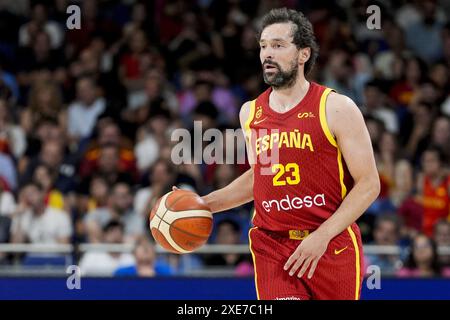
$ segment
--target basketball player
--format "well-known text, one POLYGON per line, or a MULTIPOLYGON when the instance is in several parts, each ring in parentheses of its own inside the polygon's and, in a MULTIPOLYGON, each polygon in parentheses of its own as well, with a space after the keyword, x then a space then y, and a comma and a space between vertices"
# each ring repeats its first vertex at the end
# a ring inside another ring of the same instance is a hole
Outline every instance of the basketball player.
POLYGON ((240 112, 241 125, 245 132, 251 169, 225 187, 203 197, 213 212, 223 211, 254 200, 255 211, 253 219, 254 228, 249 231, 250 247, 254 262, 257 299, 359 299, 363 273, 362 260, 363 256, 360 232, 355 221, 377 197, 380 187, 370 139, 362 116, 358 108, 352 100, 316 83, 308 81, 305 77, 314 65, 318 52, 311 24, 302 13, 286 9, 274 9, 263 17, 259 41, 264 80, 270 87, 254 100, 244 104, 240 112))

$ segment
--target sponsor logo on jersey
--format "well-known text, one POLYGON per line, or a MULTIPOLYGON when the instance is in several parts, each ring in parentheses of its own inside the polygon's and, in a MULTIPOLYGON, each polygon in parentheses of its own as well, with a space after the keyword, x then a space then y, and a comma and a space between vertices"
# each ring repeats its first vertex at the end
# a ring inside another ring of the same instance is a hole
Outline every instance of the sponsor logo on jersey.
POLYGON ((272 200, 265 200, 261 202, 263 209, 267 212, 271 212, 271 210, 284 211, 299 209, 304 208, 302 207, 310 208, 314 206, 319 207, 326 205, 325 196, 324 194, 318 194, 314 196, 306 196, 302 198, 298 197, 291 198, 288 194, 283 198, 279 200, 274 199, 272 200))
POLYGON ((302 113, 298 113, 297 117, 300 119, 307 118, 315 118, 315 115, 311 112, 300 112, 302 113))

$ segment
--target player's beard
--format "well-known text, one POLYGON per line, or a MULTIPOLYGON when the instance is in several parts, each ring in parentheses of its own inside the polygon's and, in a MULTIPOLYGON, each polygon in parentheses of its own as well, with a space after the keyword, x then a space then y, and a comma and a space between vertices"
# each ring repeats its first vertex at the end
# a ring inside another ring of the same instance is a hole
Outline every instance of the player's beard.
POLYGON ((271 86, 275 89, 283 89, 292 87, 296 83, 298 70, 298 64, 296 59, 292 61, 292 62, 289 70, 283 70, 278 63, 270 61, 266 61, 265 63, 269 63, 277 68, 277 71, 273 72, 269 72, 263 71, 263 76, 265 83, 271 86))

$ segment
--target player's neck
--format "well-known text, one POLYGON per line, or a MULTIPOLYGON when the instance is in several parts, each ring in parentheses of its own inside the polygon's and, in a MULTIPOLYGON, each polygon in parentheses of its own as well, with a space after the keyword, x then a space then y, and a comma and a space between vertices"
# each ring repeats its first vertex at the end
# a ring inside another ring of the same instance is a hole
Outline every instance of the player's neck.
POLYGON ((296 106, 306 95, 310 87, 310 83, 302 76, 301 78, 300 75, 294 85, 288 88, 276 89, 273 88, 269 98, 270 100, 270 105, 276 107, 280 111, 284 112, 296 106))

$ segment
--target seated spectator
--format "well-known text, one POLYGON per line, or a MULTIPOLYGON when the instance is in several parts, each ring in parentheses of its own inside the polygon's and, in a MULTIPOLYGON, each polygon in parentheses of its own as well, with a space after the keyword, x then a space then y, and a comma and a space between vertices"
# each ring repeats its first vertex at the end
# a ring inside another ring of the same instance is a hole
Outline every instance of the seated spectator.
POLYGON ((52 208, 63 210, 65 209, 65 205, 64 198, 63 194, 58 190, 54 188, 54 186, 57 176, 57 172, 45 165, 41 163, 35 170, 33 176, 33 182, 41 186, 44 192, 45 196, 45 204, 52 208))
MULTIPOLYGON (((450 220, 441 219, 434 225, 433 239, 438 247, 445 247, 450 248, 450 220)), ((450 268, 450 254, 439 254, 439 262, 443 267, 450 268)))
MULTIPOLYGON (((184 117, 189 117, 196 108, 200 105, 207 102, 208 106, 214 105, 214 120, 219 116, 219 112, 218 108, 219 102, 217 99, 214 99, 214 85, 211 81, 202 79, 198 79, 194 85, 193 89, 187 89, 179 94, 179 100, 180 108, 179 113, 184 117)), ((223 102, 220 102, 220 105, 223 105, 223 102)))
POLYGON ((368 130, 371 141, 372 144, 375 150, 379 150, 379 143, 381 139, 382 134, 385 132, 385 127, 384 122, 370 115, 364 115, 365 122, 368 130))
POLYGON ((379 198, 384 199, 388 197, 390 190, 394 184, 393 180, 395 168, 395 162, 397 158, 397 143, 395 135, 385 130, 381 136, 379 144, 379 150, 377 159, 377 166, 380 177, 381 183, 381 189, 380 193, 379 198))
POLYGON ((446 159, 450 159, 450 117, 442 116, 436 118, 433 123, 431 131, 429 144, 439 146, 444 153, 446 159))
POLYGON ((55 83, 51 82, 37 82, 31 88, 27 108, 23 110, 20 116, 20 122, 21 126, 27 135, 28 136, 32 135, 37 128, 38 124, 44 119, 52 119, 62 128, 65 133, 67 125, 67 113, 62 103, 61 92, 55 83))
MULTIPOLYGON (((397 217, 393 215, 379 215, 375 223, 375 227, 373 231, 373 236, 374 240, 371 244, 379 246, 395 246, 399 244, 400 234, 400 223, 397 217)), ((395 255, 387 255, 379 254, 377 255, 366 256, 366 260, 367 264, 374 265, 380 267, 382 274, 394 274, 399 266, 400 261, 399 256, 395 255)))
POLYGON ((357 95, 356 90, 354 86, 354 66, 352 65, 350 53, 345 50, 340 49, 331 52, 327 61, 327 65, 325 67, 325 75, 324 84, 328 87, 335 89, 336 91, 349 97, 354 100, 357 100, 357 95))
POLYGON ((425 102, 419 101, 412 111, 412 126, 410 132, 403 134, 408 136, 405 147, 405 151, 409 158, 413 160, 414 164, 420 160, 420 157, 424 151, 429 145, 429 132, 430 132, 433 119, 433 106, 425 102))
POLYGON ((74 164, 74 160, 69 156, 65 154, 64 145, 62 141, 53 139, 44 140, 40 151, 38 155, 34 157, 29 161, 27 161, 26 167, 20 178, 20 182, 22 185, 27 183, 32 180, 37 167, 41 165, 44 165, 50 169, 55 175, 54 188, 60 191, 64 194, 75 189, 75 177, 77 173, 74 164))
POLYGON ((91 78, 86 76, 79 78, 76 85, 77 91, 77 100, 70 104, 68 110, 68 133, 72 142, 78 144, 80 140, 91 136, 96 122, 99 115, 105 111, 106 105, 106 101, 100 94, 96 82, 91 78))
POLYGON ((129 185, 120 181, 112 187, 111 193, 109 196, 107 206, 103 208, 99 208, 87 213, 85 217, 85 225, 87 232, 89 242, 100 242, 102 238, 102 231, 108 223, 115 220, 120 221, 123 225, 126 241, 134 241, 136 238, 144 233, 144 217, 138 215, 133 208, 133 197, 129 185))
POLYGON ((47 7, 41 3, 37 3, 32 5, 31 12, 31 20, 21 26, 18 34, 19 38, 19 46, 30 46, 32 39, 34 39, 37 31, 41 30, 45 30, 46 33, 48 33, 51 47, 54 48, 61 46, 64 38, 64 34, 59 24, 54 21, 48 20, 48 16, 47 7))
MULTIPOLYGON (((199 130, 194 127, 200 124, 201 128, 203 134, 206 130, 217 127, 217 122, 218 112, 216 107, 213 103, 209 102, 202 102, 196 106, 193 117, 194 122, 191 122, 191 135, 195 137, 195 130, 199 130)), ((199 154, 203 154, 205 148, 208 143, 205 139, 202 143, 193 144, 193 155, 199 154)))
POLYGON ((90 180, 88 188, 87 193, 83 190, 79 190, 78 203, 78 210, 84 213, 93 211, 99 208, 103 208, 107 206, 109 191, 110 187, 108 183, 105 178, 99 175, 94 175, 90 180))
POLYGON ((129 92, 142 89, 144 87, 146 71, 153 67, 162 68, 164 65, 164 60, 157 50, 149 45, 146 34, 141 30, 137 30, 129 37, 128 46, 129 51, 124 54, 120 59, 119 76, 122 81, 129 92))
POLYGON ((122 162, 119 145, 111 144, 104 144, 94 155, 96 159, 84 162, 80 165, 79 172, 80 177, 83 179, 82 186, 87 187, 89 184, 89 179, 94 173, 103 176, 110 186, 118 182, 125 182, 131 185, 135 182, 136 176, 128 171, 130 167, 130 156, 126 156, 122 162))
POLYGON ((115 146, 119 149, 119 166, 121 170, 131 173, 133 177, 137 175, 136 166, 136 160, 133 151, 133 145, 127 138, 122 135, 120 128, 111 118, 99 119, 97 127, 98 129, 98 137, 88 145, 80 164, 80 174, 85 175, 91 175, 97 169, 102 147, 110 145, 115 146))
POLYGON ((402 268, 396 273, 397 276, 402 277, 424 277, 449 276, 450 274, 448 270, 442 268, 439 262, 436 245, 434 241, 423 234, 418 234, 413 240, 409 257, 402 268))
POLYGON ((422 232, 429 237, 432 236, 434 225, 439 219, 448 217, 450 210, 450 176, 445 167, 446 160, 441 149, 437 147, 431 146, 424 152, 422 159, 422 167, 423 171, 418 178, 418 190, 421 201, 421 205, 423 209, 422 220, 422 232))
POLYGON ((174 119, 162 100, 158 100, 151 104, 148 116, 143 125, 138 128, 136 132, 136 137, 137 143, 135 147, 135 151, 137 158, 139 171, 143 172, 149 168, 161 155, 161 149, 170 143, 170 135, 171 123, 173 126, 174 119))
POLYGON ((121 41, 126 41, 136 32, 140 30, 144 30, 146 32, 150 32, 152 27, 151 20, 148 15, 148 7, 146 3, 139 2, 135 2, 132 6, 131 13, 131 20, 125 24, 122 29, 123 33, 121 41))
POLYGON ((76 198, 76 204, 73 206, 75 215, 74 220, 76 241, 77 239, 81 242, 86 242, 88 234, 87 235, 86 226, 84 220, 86 213, 95 211, 96 209, 105 208, 108 203, 108 199, 110 192, 110 187, 106 180, 102 176, 94 175, 89 182, 88 190, 78 190, 76 198))
POLYGON ((149 213, 155 204, 157 200, 167 192, 171 191, 171 186, 175 183, 175 178, 174 169, 171 164, 163 160, 158 160, 153 166, 148 176, 150 185, 137 191, 136 195, 134 199, 134 207, 137 213, 142 217, 147 217, 149 213))
POLYGON ((397 64, 395 69, 403 69, 399 71, 399 76, 396 82, 393 83, 390 89, 389 94, 390 97, 396 105, 403 107, 408 107, 412 104, 414 100, 414 96, 420 86, 420 81, 424 78, 426 70, 426 65, 423 60, 415 56, 411 56, 405 59, 398 59, 397 64))
MULTIPOLYGON (((240 243, 241 233, 241 229, 238 223, 233 220, 229 219, 223 219, 217 226, 217 230, 215 239, 213 240, 213 244, 228 245, 235 245, 240 243)), ((212 266, 216 266, 232 268, 236 270, 242 264, 250 263, 244 255, 232 253, 227 254, 219 254, 205 255, 204 259, 205 265, 212 266)))
MULTIPOLYGON (((84 254, 80 260, 79 264, 82 276, 112 276, 115 270, 122 266, 126 266, 132 264, 134 260, 133 256, 129 253, 124 253, 97 251, 89 251, 84 254)), ((104 226, 102 234, 101 242, 107 244, 122 244, 124 239, 124 227, 122 223, 112 220, 104 226)))
POLYGON ((406 37, 406 41, 409 48, 427 62, 431 63, 436 61, 442 57, 442 39, 441 34, 444 23, 436 18, 437 1, 422 1, 419 5, 419 14, 420 18, 417 22, 412 23, 405 29, 406 37))
POLYGON ((13 243, 69 243, 72 232, 72 226, 69 213, 50 207, 45 204, 45 196, 44 191, 41 186, 34 183, 30 183, 23 187, 19 195, 18 205, 12 217, 11 236, 13 243))
POLYGON ((105 40, 100 34, 96 34, 93 38, 89 39, 89 43, 80 52, 76 60, 73 61, 68 67, 69 76, 73 79, 77 79, 86 75, 88 75, 96 82, 103 92, 103 96, 107 98, 108 103, 110 107, 122 106, 126 104, 126 91, 124 86, 119 80, 112 62, 114 54, 112 49, 111 51, 105 40))
POLYGON ((48 81, 52 78, 61 82, 65 78, 64 59, 64 55, 62 50, 51 49, 51 46, 49 34, 43 30, 36 30, 36 33, 32 39, 31 47, 19 48, 18 52, 17 67, 19 70, 17 77, 19 83, 24 90, 34 83, 41 81, 44 76, 48 81))
POLYGON ((145 78, 144 89, 131 93, 128 98, 128 107, 125 113, 126 118, 135 122, 139 122, 150 110, 152 105, 153 105, 159 101, 163 101, 172 114, 176 114, 178 111, 178 101, 176 96, 164 75, 161 71, 153 67, 146 72, 145 78))
POLYGON ((57 121, 54 117, 42 117, 36 124, 35 128, 31 133, 27 135, 26 140, 26 147, 25 151, 23 155, 19 160, 19 171, 23 174, 30 160, 38 156, 41 151, 42 146, 47 142, 56 142, 62 145, 66 145, 66 136, 64 131, 59 125, 57 121))
POLYGON ((399 159, 395 164, 393 175, 393 184, 390 190, 389 195, 390 200, 397 209, 404 201, 406 199, 411 196, 414 186, 414 172, 413 168, 408 160, 404 159, 399 159))
POLYGON ((376 81, 371 81, 365 85, 364 96, 364 106, 363 110, 365 115, 370 115, 380 120, 385 124, 386 130, 394 134, 398 133, 399 129, 399 124, 395 112, 390 108, 386 104, 386 95, 383 93, 382 84, 376 81))
POLYGON ((156 252, 154 243, 150 242, 148 238, 142 237, 137 239, 133 252, 135 263, 132 265, 118 268, 113 275, 118 276, 143 277, 152 277, 160 275, 169 275, 173 274, 173 271, 169 265, 161 262, 158 262, 156 258, 156 252))

